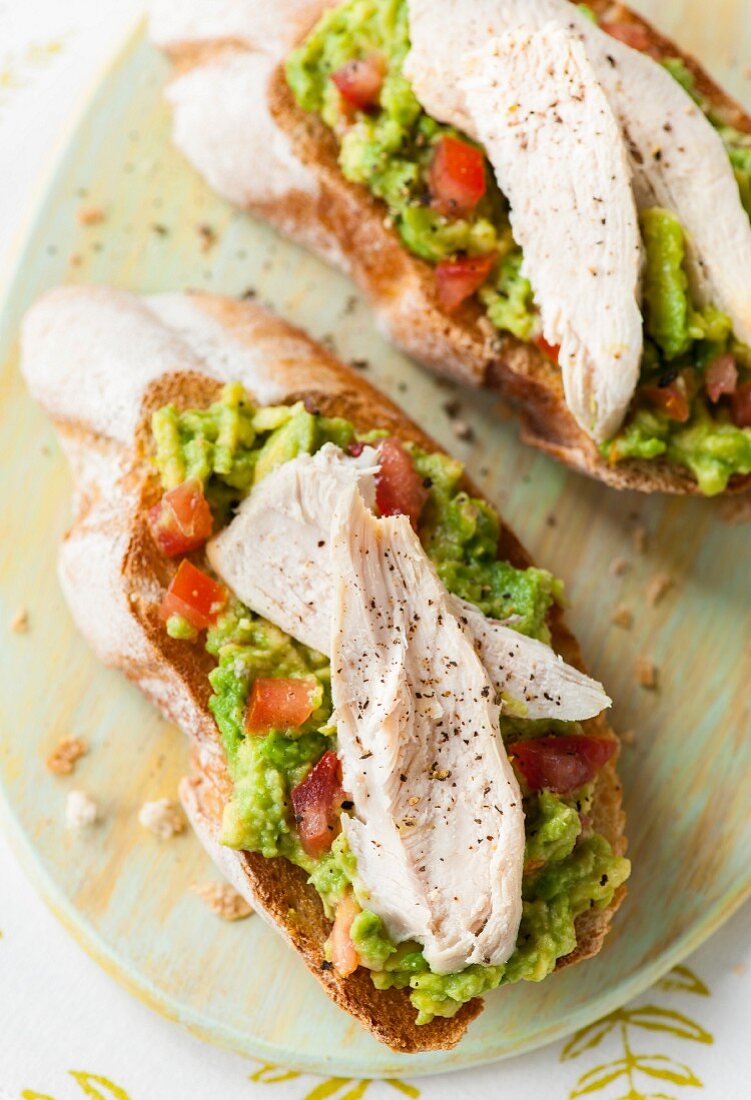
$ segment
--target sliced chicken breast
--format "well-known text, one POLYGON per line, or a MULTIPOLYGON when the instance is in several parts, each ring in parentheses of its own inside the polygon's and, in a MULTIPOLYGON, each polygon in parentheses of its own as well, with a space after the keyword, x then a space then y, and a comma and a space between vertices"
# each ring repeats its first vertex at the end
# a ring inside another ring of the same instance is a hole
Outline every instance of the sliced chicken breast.
POLYGON ((488 675, 450 607, 447 595, 406 516, 376 519, 355 491, 340 509, 334 525, 332 555, 338 581, 332 635, 332 689, 344 786, 354 803, 353 813, 342 817, 343 830, 357 862, 357 892, 363 904, 380 916, 395 941, 418 940, 433 971, 448 974, 474 963, 493 966, 507 961, 515 946, 520 918, 525 837, 521 795, 498 733, 499 710, 488 675))
POLYGON ((733 171, 721 139, 698 106, 659 63, 607 35, 569 0, 473 0, 471 5, 461 0, 409 0, 411 50, 404 68, 423 107, 433 118, 459 126, 475 138, 479 134, 460 82, 466 74, 467 57, 507 31, 522 27, 540 32, 553 20, 579 37, 619 121, 632 160, 638 206, 663 205, 674 212, 687 232, 689 274, 700 303, 712 302, 731 316, 737 337, 751 343, 751 224, 742 206, 733 171))
MULTIPOLYGON (((335 575, 330 542, 331 519, 340 500, 357 487, 369 507, 373 507, 378 459, 376 450, 367 447, 358 458, 349 457, 332 444, 327 444, 313 456, 302 455, 278 467, 251 492, 228 527, 208 543, 207 552, 211 566, 245 604, 303 643, 329 656, 335 575)), ((460 618, 489 674, 496 694, 515 701, 529 718, 555 717, 564 720, 582 720, 600 713, 611 701, 600 684, 564 662, 551 648, 483 615, 475 606, 445 594, 454 615, 460 618)))
POLYGON ((524 255, 523 273, 530 279, 540 309, 545 340, 559 346, 566 401, 580 426, 599 443, 611 437, 620 427, 638 382, 643 346, 643 325, 638 299, 641 262, 641 241, 626 149, 616 119, 580 41, 556 23, 538 32, 512 31, 495 40, 469 58, 469 76, 462 82, 468 107, 502 190, 509 200, 512 229, 524 255))

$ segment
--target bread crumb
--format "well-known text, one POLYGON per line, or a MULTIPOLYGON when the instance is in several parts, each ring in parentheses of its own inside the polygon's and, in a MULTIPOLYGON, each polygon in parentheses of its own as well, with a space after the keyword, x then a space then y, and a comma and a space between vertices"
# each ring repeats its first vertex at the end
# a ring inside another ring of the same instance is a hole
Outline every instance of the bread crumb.
POLYGON ((10 622, 10 630, 17 634, 27 633, 29 629, 29 616, 28 612, 25 608, 21 608, 14 615, 10 622))
POLYGON ((656 607, 675 582, 669 574, 663 573, 654 576, 650 582, 647 589, 647 600, 650 606, 656 607))
POLYGON ((60 740, 57 746, 47 757, 46 764, 48 770, 58 775, 64 775, 71 774, 74 770, 77 760, 88 752, 88 745, 79 738, 64 737, 60 740))
POLYGON ((211 910, 215 914, 224 920, 233 921, 244 919, 253 914, 253 909, 243 896, 239 893, 228 883, 211 882, 195 883, 191 888, 205 903, 211 910))
POLYGON ((644 688, 650 690, 656 690, 658 683, 658 672, 657 668, 651 659, 643 656, 637 658, 635 669, 638 683, 644 688))
POLYGON ((623 576, 630 570, 630 563, 625 558, 619 557, 612 560, 609 567, 609 572, 614 576, 623 576))
POLYGON ((66 828, 76 830, 89 827, 96 823, 98 816, 98 808, 96 804, 83 790, 75 789, 68 794, 65 810, 65 820, 66 828))
POLYGON ((742 962, 733 966, 733 973, 739 976, 745 975, 748 970, 748 963, 742 962))
POLYGON ((625 629, 630 629, 633 625, 633 615, 630 609, 626 605, 622 604, 616 608, 611 617, 611 623, 625 629))
POLYGON ((182 833, 186 827, 186 822, 179 808, 170 800, 165 797, 157 800, 144 803, 139 812, 138 819, 140 824, 160 838, 164 840, 170 839, 175 835, 182 833))
POLYGON ((198 232, 201 238, 201 249, 202 253, 207 253, 214 245, 218 239, 217 234, 213 227, 207 224, 202 224, 198 226, 198 232))
POLYGON ((620 739, 624 744, 628 745, 632 745, 635 741, 636 735, 634 730, 628 730, 620 735, 620 739))
POLYGON ((452 421, 452 429, 456 438, 461 441, 472 441, 475 437, 474 429, 466 422, 460 419, 456 419, 452 421))
POLYGON ((643 524, 639 524, 633 529, 632 538, 633 546, 636 553, 640 555, 644 554, 647 547, 647 532, 646 528, 643 524))
POLYGON ((99 206, 87 205, 78 209, 78 219, 80 225, 89 226, 100 224, 105 220, 105 213, 103 208, 99 206))
POLYGON ((83 255, 79 252, 75 252, 70 254, 68 259, 68 263, 70 267, 75 268, 80 267, 83 261, 83 255))
POLYGON ((719 510, 720 518, 726 523, 733 525, 738 525, 751 522, 751 492, 748 492, 729 497, 721 502, 719 510))

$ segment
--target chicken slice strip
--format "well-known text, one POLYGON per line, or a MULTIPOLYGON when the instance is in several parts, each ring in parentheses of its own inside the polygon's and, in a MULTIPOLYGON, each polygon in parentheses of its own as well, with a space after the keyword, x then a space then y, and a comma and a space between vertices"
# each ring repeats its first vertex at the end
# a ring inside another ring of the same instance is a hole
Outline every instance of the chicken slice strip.
POLYGON ((434 118, 458 126, 472 136, 479 136, 462 87, 468 56, 507 31, 522 27, 539 31, 554 20, 579 38, 619 121, 631 158, 638 207, 660 205, 677 215, 687 235, 687 263, 694 293, 700 305, 711 302, 731 316, 737 337, 751 344, 751 224, 742 206, 732 167, 719 134, 684 89, 659 63, 607 35, 569 0, 456 0, 409 0, 411 50, 404 68, 424 109, 434 118))
MULTIPOLYGON (((302 455, 278 467, 253 489, 230 524, 207 545, 208 558, 215 571, 245 604, 302 643, 329 656, 335 573, 330 547, 330 521, 340 501, 357 487, 369 507, 373 507, 378 457, 374 448, 366 448, 358 458, 349 457, 333 444, 327 444, 313 456, 302 455)), ((600 684, 563 661, 549 646, 523 635, 496 620, 487 618, 473 605, 445 593, 454 615, 459 616, 490 676, 496 693, 521 704, 526 717, 582 720, 600 713, 611 701, 600 684)))
POLYGON ((435 972, 450 973, 474 963, 493 966, 506 961, 514 949, 520 919, 525 837, 521 795, 498 733, 499 709, 488 677, 407 517, 375 518, 355 491, 339 510, 332 531, 332 555, 337 583, 332 638, 332 691, 344 786, 354 803, 353 814, 342 818, 342 826, 357 863, 358 893, 368 908, 380 916, 396 943, 413 938, 423 945, 426 959, 435 972))
POLYGON ((643 348, 643 324, 638 300, 641 264, 641 241, 626 149, 616 119, 580 42, 559 25, 551 24, 539 32, 511 31, 470 57, 469 77, 464 81, 466 101, 503 192, 509 200, 512 229, 524 255, 523 272, 529 279, 540 307, 545 340, 561 348, 559 356, 567 404, 581 428, 599 443, 611 437, 620 427, 638 382, 643 348))

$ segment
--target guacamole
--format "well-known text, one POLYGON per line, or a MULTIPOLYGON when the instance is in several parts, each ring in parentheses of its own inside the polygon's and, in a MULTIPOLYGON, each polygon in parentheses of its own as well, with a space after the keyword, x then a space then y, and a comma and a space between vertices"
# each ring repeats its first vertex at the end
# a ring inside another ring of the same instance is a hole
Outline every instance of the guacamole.
POLYGON ((591 832, 584 836, 579 813, 572 805, 547 791, 524 800, 527 823, 526 867, 523 882, 523 911, 516 948, 506 964, 495 966, 472 965, 459 972, 444 976, 431 972, 417 943, 392 944, 379 917, 365 910, 354 921, 350 934, 358 953, 372 971, 372 980, 378 989, 411 987, 411 1000, 418 1011, 417 1024, 427 1023, 436 1016, 452 1017, 466 1001, 507 983, 544 980, 555 968, 557 960, 576 949, 575 918, 591 907, 608 906, 616 889, 625 881, 629 872, 628 860, 615 856, 604 837, 591 832))
MULTIPOLYGON (((408 987, 420 1023, 455 1014, 464 1002, 505 982, 543 979, 576 944, 574 921, 587 907, 607 905, 628 872, 628 862, 614 855, 605 839, 582 826, 592 792, 586 787, 566 801, 546 790, 525 796, 526 840, 522 922, 516 950, 504 967, 472 966, 450 976, 432 973, 418 944, 391 942, 379 917, 367 909, 367 894, 358 882, 356 862, 340 832, 328 852, 315 859, 304 851, 295 827, 290 794, 327 750, 336 750, 328 659, 298 642, 232 597, 214 625, 207 631, 205 646, 217 663, 209 675, 212 692, 209 704, 221 736, 234 789, 224 811, 220 841, 230 847, 288 859, 307 873, 329 917, 350 890, 363 906, 350 931, 357 953, 378 988, 408 987), (249 737, 245 730, 245 713, 253 682, 259 677, 300 677, 315 683, 313 712, 302 726, 249 737)), ((189 478, 199 478, 219 527, 252 487, 279 464, 331 442, 345 448, 354 441, 374 442, 386 433, 378 431, 359 437, 350 422, 309 412, 303 404, 255 409, 240 384, 231 382, 209 408, 181 410, 167 405, 153 415, 154 460, 166 490, 189 478)), ((518 569, 496 558, 501 523, 493 507, 462 490, 463 467, 457 460, 407 444, 427 491, 418 534, 448 589, 530 636, 548 640, 547 614, 554 602, 562 601, 562 586, 549 573, 538 569, 518 569)), ((509 740, 555 733, 582 732, 576 723, 527 721, 503 715, 500 734, 509 740)), ((165 624, 170 636, 195 644, 198 632, 178 615, 165 624)))
MULTIPOLYGON (((540 322, 530 282, 523 275, 523 254, 512 238, 506 200, 498 188, 490 164, 485 160, 486 192, 471 213, 449 218, 431 206, 429 174, 437 143, 447 133, 475 145, 452 128, 438 123, 423 112, 402 69, 409 47, 407 0, 347 0, 326 14, 287 62, 287 80, 301 108, 317 113, 340 141, 340 168, 347 179, 362 184, 386 204, 390 219, 408 251, 433 265, 458 255, 495 254, 493 269, 477 295, 494 327, 529 342, 540 336, 540 322), (352 112, 330 77, 348 61, 376 56, 384 60, 385 74, 377 109, 352 112)), ((705 494, 723 492, 731 476, 749 473, 750 430, 734 426, 726 399, 715 405, 707 400, 703 373, 712 358, 729 351, 737 354, 742 383, 751 378, 746 368, 750 354, 733 340, 728 319, 712 308, 698 311, 691 299, 685 267, 685 243, 682 227, 667 210, 643 211, 641 225, 646 255, 645 287, 645 346, 643 378, 622 431, 602 449, 609 462, 662 457, 690 469, 705 494), (688 376, 690 405, 688 418, 677 419, 655 409, 648 389, 662 385, 670 364, 688 376)), ((698 94, 692 74, 679 58, 669 58, 663 63, 708 115, 725 143, 745 205, 751 216, 751 137, 725 125, 698 94)), ((580 5, 596 21, 595 12, 580 5)))
POLYGON ((627 419, 616 437, 603 445, 603 454, 614 463, 624 458, 649 459, 662 456, 691 470, 703 494, 710 496, 723 492, 733 474, 751 474, 751 430, 733 425, 726 408, 711 406, 704 388, 704 375, 709 365, 720 356, 732 353, 744 381, 749 352, 734 340, 729 317, 710 306, 698 311, 691 303, 685 266, 685 236, 678 220, 667 210, 656 208, 642 212, 641 222, 646 258, 644 280, 645 352, 642 364, 642 381, 627 419), (682 420, 669 416, 660 407, 661 393, 677 385, 686 403, 682 420))

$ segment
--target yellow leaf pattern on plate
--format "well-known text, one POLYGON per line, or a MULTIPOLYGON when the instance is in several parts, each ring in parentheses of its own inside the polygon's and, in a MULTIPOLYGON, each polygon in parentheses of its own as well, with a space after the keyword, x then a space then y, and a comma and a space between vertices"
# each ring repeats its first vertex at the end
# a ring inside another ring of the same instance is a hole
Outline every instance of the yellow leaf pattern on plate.
POLYGON ((4 105, 9 93, 27 85, 34 71, 47 66, 64 50, 64 39, 53 39, 30 44, 24 51, 16 53, 7 53, 0 60, 0 106, 4 105))
POLYGON ((128 1094, 121 1088, 104 1077, 79 1071, 69 1071, 74 1080, 79 1084, 83 1095, 89 1100, 130 1100, 128 1094))
POLYGON ((708 987, 690 968, 684 965, 677 965, 665 977, 658 982, 655 988, 667 992, 684 992, 707 997, 711 995, 708 987))
MULTIPOLYGON (((413 1100, 421 1096, 420 1090, 414 1085, 395 1079, 377 1081, 370 1079, 357 1079, 332 1077, 320 1081, 310 1090, 300 1095, 299 1100, 361 1100, 372 1085, 383 1085, 413 1100)), ((302 1074, 271 1063, 265 1063, 248 1078, 254 1082, 264 1084, 277 1084, 301 1078, 302 1074)))
MULTIPOLYGON (((593 1067, 582 1075, 569 1095, 569 1100, 574 1100, 600 1092, 609 1085, 622 1079, 629 1090, 619 1095, 619 1100, 675 1100, 675 1094, 642 1092, 638 1086, 640 1076, 647 1079, 665 1081, 680 1088, 689 1087, 702 1088, 703 1084, 690 1068, 664 1054, 636 1053, 633 1048, 633 1032, 645 1031, 662 1032, 683 1040, 705 1044, 713 1043, 713 1036, 700 1024, 680 1011, 652 1004, 626 1009, 618 1009, 605 1018, 579 1030, 562 1048, 560 1059, 566 1061, 580 1057, 584 1052, 596 1048, 608 1036, 617 1031, 622 1049, 622 1057, 593 1067)), ((709 990, 703 981, 686 966, 677 967, 655 987, 661 990, 709 996, 709 990)))
MULTIPOLYGON (((105 1077, 83 1071, 76 1071, 70 1070, 69 1075, 76 1081, 85 1100, 131 1100, 129 1094, 123 1089, 105 1077)), ((26 1088, 21 1094, 21 1100, 54 1100, 53 1097, 26 1088)))
POLYGON ((249 1079, 254 1082, 266 1084, 273 1084, 295 1079, 301 1076, 299 1072, 292 1070, 286 1070, 285 1068, 269 1063, 265 1063, 256 1071, 251 1075, 249 1079))

